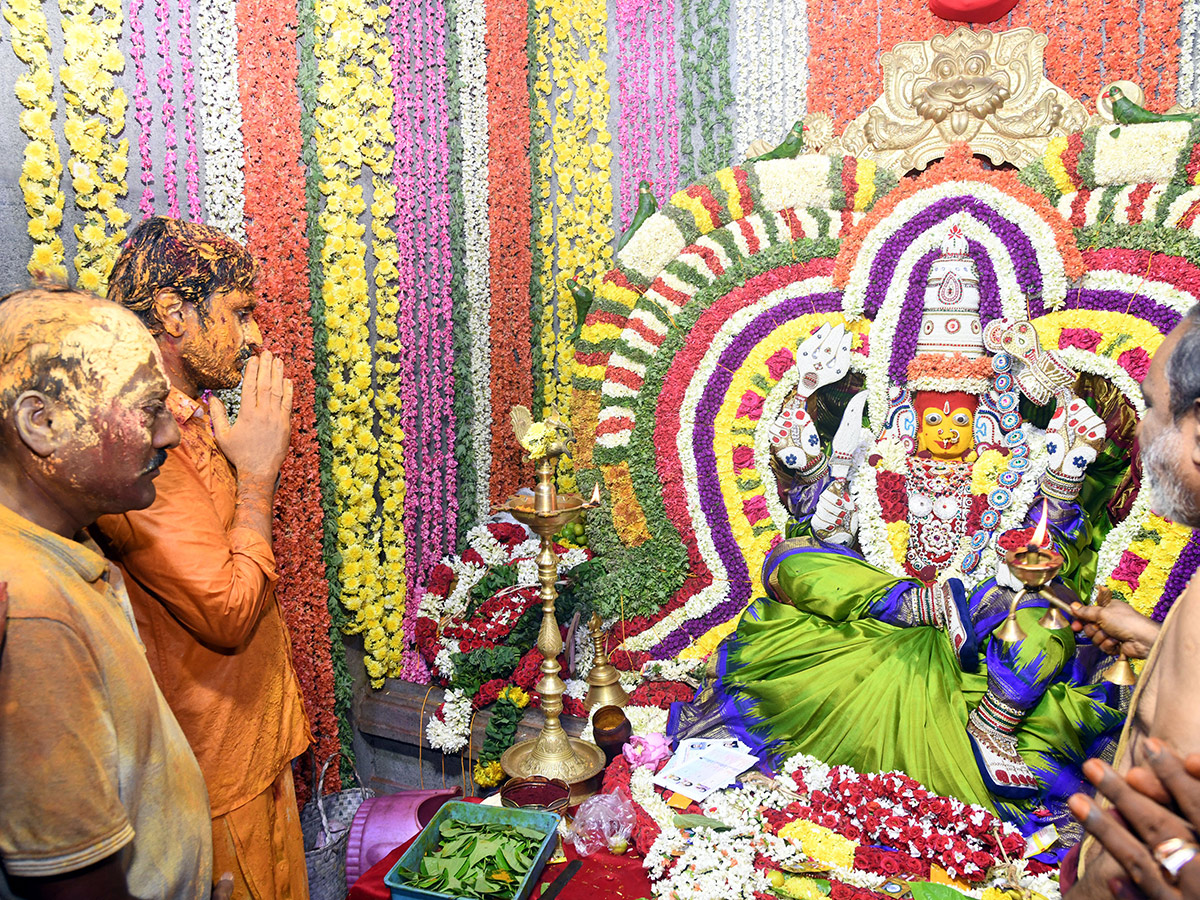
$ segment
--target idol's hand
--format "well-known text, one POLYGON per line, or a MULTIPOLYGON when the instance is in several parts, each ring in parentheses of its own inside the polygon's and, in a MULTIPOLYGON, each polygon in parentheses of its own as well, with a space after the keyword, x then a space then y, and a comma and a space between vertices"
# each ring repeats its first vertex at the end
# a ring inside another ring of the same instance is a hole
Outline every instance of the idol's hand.
POLYGON ((218 447, 236 471, 240 484, 248 479, 270 486, 272 490, 289 445, 292 401, 292 382, 284 376, 283 361, 264 350, 261 355, 250 359, 244 373, 239 414, 235 423, 230 425, 224 406, 215 396, 210 404, 213 431, 218 447))
POLYGON ((814 535, 824 541, 835 544, 846 545, 852 541, 858 525, 858 519, 854 502, 845 489, 844 483, 839 481, 832 484, 823 491, 819 498, 811 520, 814 535))
POLYGON ((1046 447, 1049 457, 1048 472, 1067 483, 1081 483, 1087 468, 1095 459, 1098 451, 1106 436, 1106 425, 1082 399, 1075 398, 1065 407, 1060 403, 1048 426, 1046 447))
POLYGON ((848 373, 853 333, 848 333, 842 323, 832 328, 826 324, 798 346, 796 353, 796 368, 799 376, 796 391, 798 397, 806 399, 819 388, 840 380, 848 373))
POLYGON ((803 399, 797 396, 789 400, 772 426, 770 437, 772 451, 782 466, 794 473, 809 468, 814 461, 823 455, 820 439, 813 421, 805 408, 803 399))

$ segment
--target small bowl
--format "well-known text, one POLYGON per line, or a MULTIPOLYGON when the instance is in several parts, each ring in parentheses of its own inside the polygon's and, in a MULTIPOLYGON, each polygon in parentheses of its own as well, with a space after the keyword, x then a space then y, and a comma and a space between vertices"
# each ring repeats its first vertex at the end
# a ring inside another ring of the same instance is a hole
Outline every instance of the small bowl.
POLYGON ((529 777, 510 779, 500 789, 501 802, 504 807, 546 811, 560 813, 566 810, 570 796, 570 787, 564 780, 547 778, 536 774, 529 777))

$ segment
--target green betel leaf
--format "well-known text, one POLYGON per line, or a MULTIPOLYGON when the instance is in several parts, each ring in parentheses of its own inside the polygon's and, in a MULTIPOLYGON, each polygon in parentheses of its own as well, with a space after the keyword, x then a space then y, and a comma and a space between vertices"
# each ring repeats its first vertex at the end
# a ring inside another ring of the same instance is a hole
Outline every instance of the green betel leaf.
POLYGON ((676 827, 689 829, 700 828, 709 828, 715 831, 731 830, 731 826, 727 825, 719 820, 697 814, 675 814, 673 822, 676 827))
POLYGON ((909 884, 909 888, 914 900, 961 900, 965 895, 950 886, 926 882, 914 882, 909 884))

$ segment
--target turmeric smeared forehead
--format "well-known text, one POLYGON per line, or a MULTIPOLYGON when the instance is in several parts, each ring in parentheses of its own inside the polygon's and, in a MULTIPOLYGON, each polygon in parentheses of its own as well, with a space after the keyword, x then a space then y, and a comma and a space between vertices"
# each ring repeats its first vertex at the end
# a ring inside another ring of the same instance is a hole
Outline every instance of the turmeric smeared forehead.
POLYGON ((0 301, 0 400, 6 410, 18 395, 27 390, 37 390, 75 405, 91 406, 111 398, 151 359, 162 369, 157 345, 135 316, 115 304, 83 294, 34 290, 18 293, 0 301))

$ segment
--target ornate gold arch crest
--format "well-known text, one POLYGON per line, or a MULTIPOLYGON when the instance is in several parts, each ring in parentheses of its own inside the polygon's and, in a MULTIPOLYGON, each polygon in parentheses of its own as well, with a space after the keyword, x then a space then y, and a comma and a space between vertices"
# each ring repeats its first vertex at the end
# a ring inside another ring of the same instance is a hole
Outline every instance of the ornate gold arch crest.
POLYGON ((1083 104, 1044 78, 1043 55, 1048 38, 1026 27, 998 33, 961 27, 949 35, 938 35, 927 41, 903 42, 881 56, 884 92, 825 152, 838 152, 871 159, 895 172, 922 169, 931 161, 943 157, 950 143, 969 140, 973 152, 988 157, 994 164, 1009 163, 1021 167, 1040 157, 1051 138, 1081 130, 1089 123, 1083 104))

